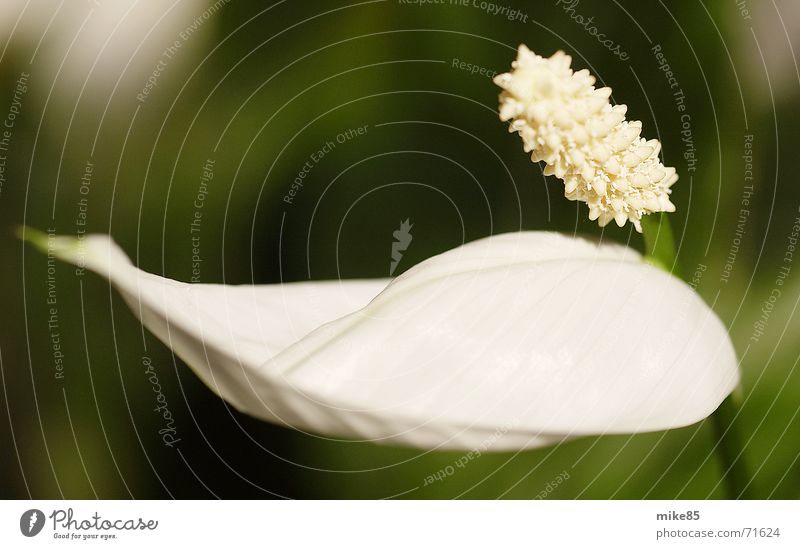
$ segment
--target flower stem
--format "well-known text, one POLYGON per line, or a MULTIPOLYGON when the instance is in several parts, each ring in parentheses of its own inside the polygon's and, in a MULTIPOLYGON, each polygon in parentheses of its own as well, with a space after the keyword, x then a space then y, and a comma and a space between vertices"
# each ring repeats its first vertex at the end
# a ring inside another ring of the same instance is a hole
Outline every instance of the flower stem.
POLYGON ((736 391, 725 399, 711 416, 711 421, 715 437, 717 441, 716 450, 724 469, 723 473, 727 490, 727 499, 753 499, 750 477, 744 462, 742 440, 735 421, 740 412, 739 400, 736 391))
MULTIPOLYGON (((729 499, 749 499, 753 497, 750 487, 750 478, 743 455, 742 437, 735 422, 740 412, 739 400, 735 392, 725 399, 710 417, 713 432, 716 442, 714 448, 721 463, 726 490, 726 494, 729 499)), ((657 215, 645 215, 641 221, 646 251, 645 260, 650 263, 681 278, 671 226, 664 212, 657 215)))
POLYGON ((646 251, 645 260, 654 265, 681 278, 671 226, 666 214, 662 213, 643 216, 641 222, 646 251))

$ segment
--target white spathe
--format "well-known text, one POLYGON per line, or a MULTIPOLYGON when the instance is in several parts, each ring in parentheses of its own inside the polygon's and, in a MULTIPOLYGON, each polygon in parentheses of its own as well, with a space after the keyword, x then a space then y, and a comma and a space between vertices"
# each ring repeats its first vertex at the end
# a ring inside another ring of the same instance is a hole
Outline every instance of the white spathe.
POLYGON ((475 241, 428 259, 395 279, 333 281, 237 286, 180 283, 138 270, 108 236, 92 235, 79 243, 75 238, 55 237, 38 244, 65 260, 85 266, 110 279, 145 326, 173 349, 211 389, 242 412, 268 421, 327 436, 430 448, 493 451, 538 447, 584 435, 656 431, 689 425, 709 415, 738 384, 737 358, 724 325, 687 284, 643 262, 639 254, 625 247, 546 232, 524 232, 498 235, 475 241))

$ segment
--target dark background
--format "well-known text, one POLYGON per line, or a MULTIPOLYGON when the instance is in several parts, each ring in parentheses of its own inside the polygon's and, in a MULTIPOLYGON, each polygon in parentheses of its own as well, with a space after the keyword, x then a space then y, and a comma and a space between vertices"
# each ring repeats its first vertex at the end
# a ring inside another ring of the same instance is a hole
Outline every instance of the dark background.
POLYGON ((589 68, 644 125, 643 135, 662 139, 665 161, 681 175, 672 197, 679 210, 672 216, 684 272, 700 272, 697 289, 728 326, 742 362, 745 405, 738 421, 746 436, 746 457, 759 497, 800 497, 798 331, 799 265, 789 276, 757 342, 750 338, 783 262, 800 200, 794 161, 800 144, 797 71, 798 2, 747 2, 747 15, 732 1, 609 0, 577 3, 496 1, 525 15, 515 22, 472 5, 410 5, 396 0, 361 2, 291 0, 277 3, 231 0, 204 17, 213 0, 78 2, 41 1, 23 11, 24 2, 3 2, 0 21, 0 118, 10 111, 18 77, 31 74, 11 139, 0 196, 0 319, 0 495, 7 498, 368 498, 533 497, 566 470, 569 477, 552 492, 553 498, 722 498, 719 469, 706 422, 665 433, 589 438, 535 451, 481 456, 443 481, 423 487, 423 479, 458 460, 460 453, 428 453, 361 443, 331 442, 253 420, 230 409, 140 325, 105 281, 58 263, 54 274, 65 376, 57 380, 48 321, 47 259, 13 237, 18 224, 74 235, 81 197, 87 198, 87 230, 111 234, 142 269, 180 280, 192 279, 191 221, 204 163, 214 159, 214 174, 202 211, 202 282, 247 283, 387 276, 393 232, 405 218, 412 220, 414 238, 400 265, 400 271, 432 255, 485 235, 522 229, 590 233, 641 248, 641 238, 629 227, 600 229, 588 219, 586 206, 563 199, 563 183, 543 176, 496 115, 498 90, 488 77, 453 67, 455 59, 499 73, 509 68, 519 42, 546 56, 561 48, 574 57, 573 68, 589 68), (152 392, 141 361, 152 359, 182 441, 173 449, 162 445, 152 392), (367 134, 338 145, 314 167, 291 206, 282 200, 309 156, 342 131, 367 125, 367 134), (696 162, 685 159, 681 114, 652 50, 659 44, 683 90, 696 162), (587 18, 630 55, 622 61, 572 18, 575 13, 587 18), (143 103, 136 98, 174 41, 182 42, 143 103), (753 181, 745 181, 745 135, 752 135, 753 181), (80 194, 87 161, 94 165, 89 194, 80 194), (202 22, 185 40, 180 35, 198 19, 202 22), (750 182, 755 189, 745 205, 741 201, 750 182))

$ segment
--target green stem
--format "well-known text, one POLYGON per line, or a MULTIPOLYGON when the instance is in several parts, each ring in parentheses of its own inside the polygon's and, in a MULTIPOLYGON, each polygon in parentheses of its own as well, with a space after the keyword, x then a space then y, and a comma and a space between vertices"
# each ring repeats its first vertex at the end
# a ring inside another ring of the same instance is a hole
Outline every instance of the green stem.
POLYGON ((735 422, 740 410, 737 393, 735 393, 728 396, 711 416, 711 422, 717 442, 716 450, 724 469, 723 472, 727 489, 727 498, 732 499, 753 499, 754 496, 750 487, 750 479, 744 459, 741 434, 735 422))
MULTIPOLYGON (((748 499, 753 497, 750 488, 750 479, 745 462, 741 434, 735 421, 739 414, 740 407, 737 396, 733 394, 727 397, 710 417, 716 442, 714 448, 721 463, 727 498, 733 499, 748 499)), ((646 251, 644 260, 676 276, 681 276, 676 253, 674 241, 670 224, 665 213, 644 216, 641 220, 646 251)))
POLYGON ((666 212, 655 215, 647 215, 642 218, 641 222, 646 251, 645 260, 650 263, 668 272, 680 277, 675 246, 671 227, 666 212))

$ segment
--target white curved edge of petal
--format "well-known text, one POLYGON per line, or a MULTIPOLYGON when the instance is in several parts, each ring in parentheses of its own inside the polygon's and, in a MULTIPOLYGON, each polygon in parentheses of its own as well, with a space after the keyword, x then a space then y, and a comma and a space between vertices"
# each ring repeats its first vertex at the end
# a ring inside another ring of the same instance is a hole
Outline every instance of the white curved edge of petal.
POLYGON ((231 286, 181 283, 139 271, 107 236, 91 235, 81 243, 66 237, 26 238, 61 259, 88 267, 111 280, 143 323, 177 353, 211 388, 240 411, 268 421, 324 435, 439 449, 515 450, 551 445, 579 436, 661 430, 691 424, 709 415, 739 382, 736 358, 724 325, 687 285, 642 263, 639 254, 622 246, 595 243, 554 233, 530 232, 498 235, 472 242, 424 261, 387 285, 387 280, 309 282, 261 286, 231 286), (615 338, 638 329, 623 361, 613 353, 613 344, 598 345, 611 331, 615 338), (585 335, 574 342, 562 337, 572 322, 584 327, 585 335), (650 324, 635 314, 636 307, 661 313, 650 324), (646 350, 655 344, 664 347, 648 359, 646 350), (542 318, 561 318, 561 325, 542 323, 542 318), (642 303, 624 299, 633 292, 642 303), (538 331, 548 337, 529 338, 538 331))
MULTIPOLYGON (((339 422, 366 433, 368 422, 392 418, 395 436, 414 437, 421 425, 449 426, 454 445, 465 433, 499 431, 563 437, 660 431, 690 425, 710 415, 740 382, 737 359, 725 326, 690 287, 665 272, 641 262, 577 258, 508 265, 485 270, 448 274, 446 283, 436 280, 414 285, 412 291, 390 294, 388 289, 362 309, 313 333, 274 358, 264 367, 283 373, 296 389, 313 401, 326 404, 326 418, 306 419, 311 423, 328 422, 327 429, 336 430, 339 422)), ((304 408, 310 415, 319 412, 313 408, 304 408)))

